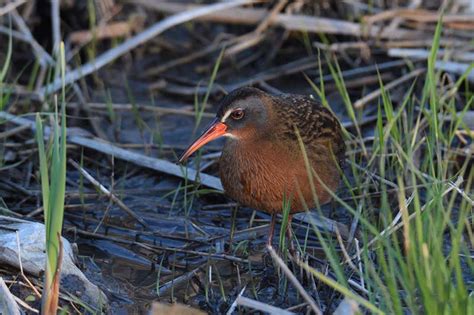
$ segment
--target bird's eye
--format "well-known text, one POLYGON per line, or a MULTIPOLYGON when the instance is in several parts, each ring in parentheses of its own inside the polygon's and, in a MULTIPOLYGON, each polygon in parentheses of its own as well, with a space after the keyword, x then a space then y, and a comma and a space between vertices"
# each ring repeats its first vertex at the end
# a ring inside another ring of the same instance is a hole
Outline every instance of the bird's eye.
POLYGON ((239 120, 243 118, 244 116, 244 111, 241 109, 237 109, 233 111, 232 110, 231 117, 231 118, 235 120, 239 120))

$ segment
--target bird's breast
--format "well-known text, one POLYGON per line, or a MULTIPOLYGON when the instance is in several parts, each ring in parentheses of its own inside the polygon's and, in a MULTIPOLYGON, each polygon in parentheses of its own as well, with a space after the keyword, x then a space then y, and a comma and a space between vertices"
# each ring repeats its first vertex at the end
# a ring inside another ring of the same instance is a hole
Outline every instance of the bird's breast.
MULTIPOLYGON (((237 140, 232 140, 227 142, 224 147, 220 161, 220 176, 226 194, 235 200, 244 205, 271 213, 281 211, 285 198, 291 200, 291 208, 292 212, 304 211, 307 205, 311 207, 314 203, 313 192, 309 183, 309 178, 302 154, 289 148, 278 146, 272 143, 254 143, 250 145, 241 143, 237 140)), ((326 191, 316 183, 317 198, 323 203, 330 199, 326 191)))

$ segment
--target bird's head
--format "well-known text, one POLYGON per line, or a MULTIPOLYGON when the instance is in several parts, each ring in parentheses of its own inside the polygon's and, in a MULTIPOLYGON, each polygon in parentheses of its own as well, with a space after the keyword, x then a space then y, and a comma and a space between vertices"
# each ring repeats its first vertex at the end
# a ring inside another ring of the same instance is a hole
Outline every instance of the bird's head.
POLYGON ((216 116, 205 130, 201 136, 192 143, 180 158, 178 162, 183 162, 197 150, 209 142, 223 136, 229 137, 238 141, 243 140, 254 139, 265 135, 269 121, 268 98, 272 97, 259 89, 248 87, 233 90, 221 100, 216 116))

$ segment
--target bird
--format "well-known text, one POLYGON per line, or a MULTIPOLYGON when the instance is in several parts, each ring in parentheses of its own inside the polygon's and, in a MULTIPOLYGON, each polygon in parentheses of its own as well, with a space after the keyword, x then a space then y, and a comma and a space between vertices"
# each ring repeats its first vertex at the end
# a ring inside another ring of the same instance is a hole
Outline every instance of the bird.
POLYGON ((243 205, 266 212, 271 215, 270 232, 266 244, 271 247, 277 214, 282 213, 284 201, 289 202, 289 213, 286 233, 291 245, 292 241, 291 221, 293 214, 304 211, 312 206, 329 202, 340 183, 342 169, 344 165, 345 147, 341 125, 336 116, 319 102, 307 96, 292 94, 272 95, 254 87, 242 87, 228 93, 218 104, 218 109, 215 117, 204 131, 184 152, 178 162, 183 163, 196 151, 209 142, 221 137, 227 137, 219 162, 219 175, 226 195, 243 205))

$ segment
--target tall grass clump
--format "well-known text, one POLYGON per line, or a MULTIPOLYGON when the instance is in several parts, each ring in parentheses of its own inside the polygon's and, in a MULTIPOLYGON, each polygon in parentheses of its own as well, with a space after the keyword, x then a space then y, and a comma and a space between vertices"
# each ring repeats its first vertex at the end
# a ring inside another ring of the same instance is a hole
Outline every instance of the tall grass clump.
POLYGON ((4 85, 4 81, 7 75, 10 65, 12 54, 12 36, 10 33, 7 51, 4 63, 1 69, 0 70, 0 111, 2 111, 4 107, 4 106, 7 102, 11 92, 10 92, 6 89, 1 88, 2 85, 4 85), (4 92, 7 91, 6 93, 4 92))
MULTIPOLYGON (((464 126, 463 117, 474 101, 472 94, 466 93, 466 103, 456 112, 456 93, 442 93, 438 86, 441 75, 435 68, 441 30, 440 21, 436 29, 424 79, 419 77, 417 82, 407 91, 400 105, 396 108, 380 80, 382 93, 378 108, 378 116, 374 140, 362 154, 348 157, 350 178, 344 180, 352 197, 349 202, 334 197, 354 218, 358 218, 358 232, 345 247, 352 256, 350 262, 336 247, 337 242, 313 227, 316 235, 323 245, 331 269, 327 274, 302 262, 303 267, 323 283, 373 313, 400 314, 474 314, 474 295, 469 293, 469 278, 474 274, 474 264, 470 250, 474 243, 472 228, 473 203, 472 184, 474 172, 468 161, 473 157, 468 155, 462 162, 454 158, 453 148, 456 144, 456 131, 464 126), (368 174, 377 174, 379 179, 366 180, 368 174), (360 241, 361 247, 355 250, 360 241)), ((330 66, 336 85, 344 99, 352 120, 356 117, 347 93, 338 64, 330 66)), ((465 73, 453 87, 458 89, 466 79, 465 73)), ((362 143, 361 133, 357 130, 354 143, 362 143)), ((320 97, 324 97, 321 86, 313 86, 320 97)))
POLYGON ((41 118, 38 113, 36 117, 36 136, 38 144, 41 184, 46 236, 46 258, 45 279, 42 303, 42 314, 55 314, 58 306, 60 275, 60 270, 62 255, 62 250, 61 235, 63 220, 65 193, 66 171, 66 125, 65 102, 65 90, 64 86, 65 69, 64 44, 61 43, 59 55, 60 62, 58 64, 57 68, 63 80, 63 85, 61 101, 61 126, 59 126, 59 119, 57 101, 55 97, 55 110, 52 128, 50 134, 49 148, 45 150, 44 139, 44 130, 41 118))
MULTIPOLYGON (((12 37, 10 33, 8 46, 6 55, 5 60, 0 70, 0 111, 3 111, 4 107, 8 103, 11 92, 7 89, 3 88, 6 76, 10 67, 11 58, 12 54, 12 37)), ((4 147, 0 145, 0 169, 2 168, 4 161, 4 147)), ((2 122, 0 120, 0 125, 2 122)))

